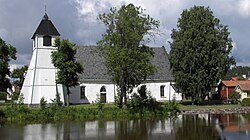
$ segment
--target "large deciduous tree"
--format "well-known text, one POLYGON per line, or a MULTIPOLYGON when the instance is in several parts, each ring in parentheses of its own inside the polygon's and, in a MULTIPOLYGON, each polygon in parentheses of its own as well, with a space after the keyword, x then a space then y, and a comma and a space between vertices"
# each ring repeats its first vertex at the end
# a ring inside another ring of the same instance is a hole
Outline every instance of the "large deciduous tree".
POLYGON ((153 73, 155 69, 150 60, 153 56, 153 51, 148 47, 144 45, 149 42, 154 35, 154 31, 159 28, 159 21, 155 20, 151 17, 149 15, 143 14, 144 10, 140 7, 136 7, 132 4, 127 5, 122 5, 120 9, 112 8, 110 9, 110 13, 106 13, 99 15, 99 18, 107 27, 106 33, 103 36, 102 40, 98 41, 97 44, 102 48, 105 60, 106 65, 109 73, 112 77, 113 82, 118 85, 120 90, 119 100, 119 107, 122 107, 124 100, 126 103, 126 97, 128 92, 132 91, 133 88, 137 86, 149 75, 153 73))
POLYGON ((12 78, 16 79, 14 80, 14 84, 15 84, 21 88, 23 84, 25 77, 24 77, 28 69, 28 66, 26 65, 20 68, 16 68, 13 70, 11 74, 11 78, 12 78))
POLYGON ((63 39, 61 42, 59 38, 56 38, 54 45, 58 48, 58 50, 51 53, 52 60, 52 64, 53 63, 55 67, 59 69, 57 73, 57 77, 56 82, 65 86, 66 86, 67 90, 67 106, 69 106, 69 96, 70 92, 69 88, 78 84, 78 73, 82 73, 83 71, 83 69, 80 63, 76 62, 75 57, 76 51, 75 44, 72 43, 67 40, 63 39))
POLYGON ((178 19, 177 28, 172 30, 171 38, 174 42, 170 43, 171 49, 169 56, 170 61, 172 70, 177 84, 182 90, 184 94, 192 97, 195 101, 199 101, 204 100, 207 94, 211 89, 214 84, 224 77, 227 71, 234 62, 234 59, 230 55, 232 48, 232 40, 229 36, 228 26, 221 24, 219 19, 215 18, 212 12, 209 7, 198 6, 194 6, 188 10, 183 11, 180 18, 178 19))
POLYGON ((11 59, 15 60, 16 58, 16 48, 10 45, 11 44, 6 44, 5 41, 0 38, 0 93, 2 93, 2 95, 5 91, 6 93, 7 88, 10 88, 11 86, 8 76, 9 78, 10 76, 9 62, 11 59))

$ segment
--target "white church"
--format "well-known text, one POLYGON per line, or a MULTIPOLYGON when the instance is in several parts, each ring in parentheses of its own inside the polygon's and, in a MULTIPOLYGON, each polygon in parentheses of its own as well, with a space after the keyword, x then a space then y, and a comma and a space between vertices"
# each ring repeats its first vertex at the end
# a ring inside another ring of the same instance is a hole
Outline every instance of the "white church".
MULTIPOLYGON (((56 74, 58 70, 54 67, 51 61, 51 52, 58 49, 52 45, 56 37, 61 36, 49 18, 46 12, 32 38, 33 40, 33 52, 29 67, 21 91, 24 98, 24 104, 31 105, 38 105, 42 97, 44 97, 48 104, 56 97, 56 93, 59 93, 62 102, 65 103, 67 99, 65 89, 61 84, 56 84, 56 74)), ((76 60, 83 66, 84 72, 79 75, 79 85, 70 89, 71 93, 69 102, 72 104, 84 104, 95 103, 98 98, 103 98, 102 102, 111 103, 115 101, 115 97, 118 96, 118 88, 112 81, 110 76, 107 72, 104 62, 104 59, 97 50, 97 46, 79 46, 77 49, 76 60)), ((182 100, 182 95, 175 86, 173 77, 170 71, 170 64, 168 59, 168 55, 164 47, 152 47, 155 54, 152 60, 153 65, 157 68, 157 72, 147 78, 145 82, 139 86, 146 86, 148 92, 158 101, 182 100)))

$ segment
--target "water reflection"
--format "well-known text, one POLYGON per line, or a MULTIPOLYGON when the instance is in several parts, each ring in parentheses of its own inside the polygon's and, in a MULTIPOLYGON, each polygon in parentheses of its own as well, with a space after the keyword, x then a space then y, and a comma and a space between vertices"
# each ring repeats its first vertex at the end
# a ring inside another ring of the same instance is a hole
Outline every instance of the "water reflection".
POLYGON ((250 132, 250 114, 232 114, 230 115, 188 115, 180 116, 177 118, 172 119, 156 120, 141 120, 119 121, 99 121, 77 122, 70 122, 54 124, 35 124, 23 126, 12 125, 8 126, 4 126, 0 127, 0 132, 1 140, 10 140, 14 139, 27 140, 74 140, 83 139, 92 140, 96 139, 109 140, 149 140, 154 139, 161 140, 165 139, 172 140, 231 140, 235 139, 242 140, 249 140, 250 136, 248 133, 250 132))
POLYGON ((216 128, 214 124, 215 124, 216 119, 212 118, 211 115, 197 115, 193 116, 183 116, 182 121, 182 126, 178 126, 175 128, 175 132, 176 140, 220 140, 222 139, 219 132, 214 128, 216 128))

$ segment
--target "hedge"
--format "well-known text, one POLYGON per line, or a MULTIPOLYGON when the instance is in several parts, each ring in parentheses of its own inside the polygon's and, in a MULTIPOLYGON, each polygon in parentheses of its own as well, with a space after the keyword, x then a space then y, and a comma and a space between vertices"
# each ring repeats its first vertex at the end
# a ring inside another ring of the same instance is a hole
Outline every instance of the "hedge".
POLYGON ((244 98, 241 103, 243 107, 244 106, 250 106, 250 98, 244 98))

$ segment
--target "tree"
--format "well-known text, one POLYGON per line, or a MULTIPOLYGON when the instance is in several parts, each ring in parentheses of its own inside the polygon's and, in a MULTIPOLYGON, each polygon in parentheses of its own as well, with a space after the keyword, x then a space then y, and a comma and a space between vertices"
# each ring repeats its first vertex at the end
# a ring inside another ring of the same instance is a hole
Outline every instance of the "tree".
POLYGON ((230 99, 232 104, 236 104, 240 103, 241 95, 241 94, 235 91, 232 93, 230 93, 229 99, 230 99))
POLYGON ((76 63, 75 57, 76 51, 75 44, 72 43, 67 40, 63 39, 61 42, 59 38, 57 38, 56 37, 54 45, 59 49, 56 51, 52 52, 51 56, 52 58, 52 63, 53 63, 55 67, 59 69, 57 73, 57 77, 56 82, 60 84, 63 84, 67 89, 67 106, 69 106, 69 96, 70 92, 69 88, 78 84, 78 73, 82 73, 83 71, 82 65, 77 62, 76 63))
POLYGON ((99 18, 107 27, 106 33, 103 36, 102 40, 98 41, 97 44, 101 46, 102 54, 104 54, 105 62, 109 73, 112 77, 114 83, 119 86, 120 94, 119 103, 119 107, 122 107, 123 103, 123 98, 126 104, 126 99, 127 93, 132 91, 132 89, 142 83, 148 75, 152 74, 155 70, 154 66, 151 63, 151 59, 153 56, 153 51, 148 47, 144 45, 151 40, 149 37, 153 37, 154 33, 152 31, 159 27, 159 21, 155 20, 148 15, 142 13, 144 10, 140 7, 136 7, 132 4, 127 5, 122 5, 118 11, 116 8, 111 8, 109 13, 100 14, 99 18))
POLYGON ((242 75, 249 75, 250 73, 250 67, 246 66, 237 66, 230 68, 227 73, 225 77, 224 76, 224 80, 229 80, 233 77, 237 77, 241 76, 242 78, 242 75))
POLYGON ((24 67, 14 69, 11 74, 11 78, 14 78, 15 79, 14 84, 15 84, 20 87, 22 87, 24 80, 25 77, 24 77, 28 69, 28 66, 27 65, 23 66, 24 67))
POLYGON ((6 92, 7 88, 10 88, 11 86, 10 82, 8 78, 9 77, 10 77, 9 61, 12 60, 10 59, 16 60, 16 48, 10 45, 11 44, 6 44, 5 41, 0 38, 0 93, 2 93, 6 92))
POLYGON ((234 58, 229 56, 232 49, 232 40, 229 36, 228 26, 221 24, 219 19, 215 18, 212 12, 209 7, 198 6, 194 6, 189 10, 184 10, 178 20, 177 29, 173 29, 172 32, 171 37, 174 42, 170 43, 171 49, 169 56, 171 66, 176 82, 177 86, 182 90, 185 95, 191 96, 193 100, 197 101, 204 100, 206 96, 211 89, 214 84, 224 77, 227 71, 234 62, 234 58))

